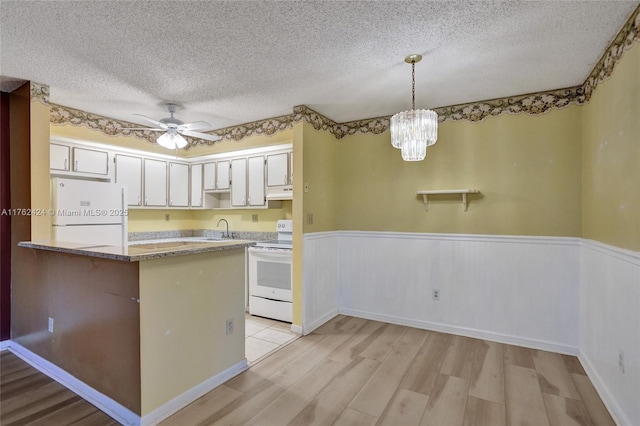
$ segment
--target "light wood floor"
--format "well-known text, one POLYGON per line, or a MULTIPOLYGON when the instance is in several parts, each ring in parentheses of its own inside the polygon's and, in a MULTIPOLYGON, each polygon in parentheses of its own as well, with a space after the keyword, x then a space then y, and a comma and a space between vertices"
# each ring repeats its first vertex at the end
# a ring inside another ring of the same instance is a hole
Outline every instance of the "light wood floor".
POLYGON ((441 425, 615 425, 578 361, 575 357, 344 316, 338 316, 311 334, 295 341, 254 365, 247 371, 217 388, 163 422, 163 426, 244 424, 251 425, 441 425))
POLYGON ((9 351, 1 351, 0 356, 0 425, 5 426, 33 425, 52 426, 65 425, 108 426, 120 424, 74 393, 38 371, 9 351))
MULTIPOLYGON (((207 394, 163 422, 162 426, 229 425, 375 425, 532 425, 615 425, 576 358, 558 354, 344 316, 338 316, 308 336, 298 339, 258 362, 247 371, 207 394)), ((94 407, 5 351, 1 359, 0 425, 113 425, 117 423, 94 407)))

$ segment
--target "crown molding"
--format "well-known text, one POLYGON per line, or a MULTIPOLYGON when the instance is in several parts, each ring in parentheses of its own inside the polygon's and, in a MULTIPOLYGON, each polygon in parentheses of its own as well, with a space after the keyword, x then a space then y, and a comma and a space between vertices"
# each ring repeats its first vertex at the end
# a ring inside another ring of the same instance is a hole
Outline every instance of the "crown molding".
MULTIPOLYGON (((560 109, 573 104, 580 105, 587 103, 600 83, 610 77, 626 50, 640 40, 640 6, 638 6, 623 26, 582 85, 567 88, 436 108, 440 122, 453 121, 477 122, 489 117, 498 116, 505 113, 539 115, 554 109, 560 109)), ((295 124, 303 121, 313 126, 314 129, 328 132, 338 139, 357 134, 381 134, 389 130, 390 116, 365 119, 339 123, 304 105, 294 106, 292 114, 285 115, 224 128, 208 133, 221 136, 223 140, 239 142, 245 138, 256 135, 270 136, 290 128, 295 124)), ((121 135, 137 137, 156 144, 156 134, 145 130, 127 130, 127 127, 139 127, 138 124, 113 119, 50 103, 51 107, 51 125, 65 125, 84 126, 111 136, 121 135)), ((49 105, 49 86, 31 82, 31 97, 49 105)), ((187 137, 188 144, 186 149, 196 146, 211 146, 216 142, 187 137)))

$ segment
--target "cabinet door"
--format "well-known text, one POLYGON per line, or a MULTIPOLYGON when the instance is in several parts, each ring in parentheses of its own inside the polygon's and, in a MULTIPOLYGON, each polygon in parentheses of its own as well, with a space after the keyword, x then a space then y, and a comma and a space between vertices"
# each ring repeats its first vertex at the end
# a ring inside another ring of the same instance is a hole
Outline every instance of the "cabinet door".
POLYGON ((107 152, 95 150, 73 147, 73 171, 77 172, 104 175, 108 175, 108 163, 109 157, 107 152))
POLYGON ((115 155, 116 161, 115 182, 124 185, 127 189, 127 202, 129 206, 142 206, 142 158, 119 154, 115 155))
MULTIPOLYGON (((203 166, 203 176, 204 174, 203 186, 204 190, 216 190, 216 165, 215 161, 210 163, 205 163, 203 166)), ((193 173, 193 167, 192 170, 193 173)))
POLYGON ((235 159, 231 161, 231 207, 242 207, 246 206, 247 184, 247 161, 246 157, 241 159, 235 159))
POLYGON ((149 159, 144 159, 144 190, 145 206, 167 206, 167 163, 164 161, 149 159))
POLYGON ((222 161, 218 161, 216 167, 216 189, 221 190, 230 189, 230 160, 224 160, 222 161))
POLYGON ((265 206, 265 172, 264 167, 265 161, 263 156, 258 156, 248 158, 248 192, 247 205, 252 206, 265 206))
POLYGON ((188 207, 189 203, 189 165, 187 164, 169 162, 169 206, 176 207, 188 207))
POLYGON ((293 186, 293 152, 292 150, 289 154, 289 185, 293 186))
POLYGON ((50 146, 50 169, 53 170, 69 171, 69 158, 70 150, 68 146, 60 145, 51 143, 50 146))
POLYGON ((203 168, 203 164, 195 164, 191 166, 191 171, 190 180, 191 184, 190 189, 190 203, 191 207, 202 207, 203 186, 202 182, 203 168))
POLYGON ((274 186, 284 186, 289 184, 288 161, 289 157, 289 153, 282 153, 278 154, 267 155, 267 186, 271 187, 274 186))

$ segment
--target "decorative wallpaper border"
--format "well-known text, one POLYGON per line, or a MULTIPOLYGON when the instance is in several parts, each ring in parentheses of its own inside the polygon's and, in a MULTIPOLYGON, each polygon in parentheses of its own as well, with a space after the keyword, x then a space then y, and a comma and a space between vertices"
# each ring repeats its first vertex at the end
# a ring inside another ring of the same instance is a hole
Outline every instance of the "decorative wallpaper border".
POLYGON ((634 43, 640 41, 640 4, 632 14, 609 46, 605 51, 599 61, 585 81, 582 86, 586 97, 587 102, 599 83, 610 77, 613 71, 615 66, 621 59, 625 50, 629 49, 634 43))
POLYGON ((49 105, 49 87, 50 86, 34 82, 30 82, 30 99, 38 101, 46 105, 49 105))
MULTIPOLYGON (((640 39, 640 5, 629 18, 582 85, 573 87, 522 95, 436 108, 440 122, 453 121, 466 121, 475 122, 505 113, 538 115, 553 109, 563 108, 572 104, 580 105, 588 102, 599 83, 610 77, 616 65, 621 59, 624 52, 640 39)), ((382 134, 389 129, 390 116, 365 119, 342 123, 338 123, 304 105, 294 106, 292 114, 271 118, 216 130, 209 133, 221 136, 225 140, 238 142, 247 137, 255 135, 271 135, 290 128, 296 123, 304 121, 312 125, 314 129, 328 131, 338 139, 360 133, 382 134)), ((137 137, 156 144, 157 133, 144 130, 126 130, 140 125, 108 118, 59 105, 51 104, 51 123, 55 125, 64 125, 85 126, 111 136, 120 135, 137 137)), ((49 105, 49 86, 31 82, 31 97, 49 105)), ((216 142, 187 137, 188 145, 186 149, 200 145, 212 145, 216 142)))

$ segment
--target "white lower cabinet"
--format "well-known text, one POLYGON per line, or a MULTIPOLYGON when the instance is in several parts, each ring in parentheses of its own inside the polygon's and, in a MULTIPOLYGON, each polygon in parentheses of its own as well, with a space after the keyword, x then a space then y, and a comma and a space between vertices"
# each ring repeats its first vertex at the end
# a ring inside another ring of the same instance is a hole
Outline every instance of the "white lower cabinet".
POLYGON ((167 161, 148 159, 144 159, 144 206, 155 207, 163 207, 167 206, 167 161))
POLYGON ((169 162, 169 207, 189 207, 189 164, 169 162))

